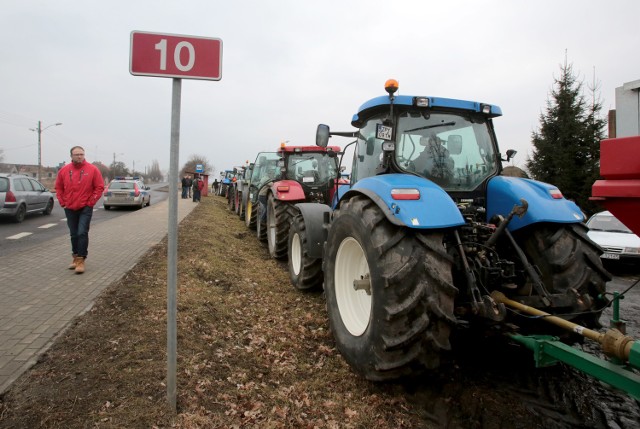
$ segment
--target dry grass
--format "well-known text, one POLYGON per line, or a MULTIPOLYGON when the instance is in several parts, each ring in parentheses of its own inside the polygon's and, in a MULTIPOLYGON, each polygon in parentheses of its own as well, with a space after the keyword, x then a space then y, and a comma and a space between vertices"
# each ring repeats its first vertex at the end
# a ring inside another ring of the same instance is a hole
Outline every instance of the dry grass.
POLYGON ((389 386, 371 384, 354 375, 336 351, 329 332, 322 294, 297 293, 289 283, 285 264, 270 259, 267 251, 236 216, 229 213, 221 197, 206 198, 180 226, 178 273, 178 412, 175 416, 166 404, 166 241, 153 248, 125 278, 105 291, 91 311, 78 318, 35 367, 16 382, 0 401, 0 427, 5 428, 233 428, 392 428, 429 426, 414 411, 401 392, 387 392, 389 386))

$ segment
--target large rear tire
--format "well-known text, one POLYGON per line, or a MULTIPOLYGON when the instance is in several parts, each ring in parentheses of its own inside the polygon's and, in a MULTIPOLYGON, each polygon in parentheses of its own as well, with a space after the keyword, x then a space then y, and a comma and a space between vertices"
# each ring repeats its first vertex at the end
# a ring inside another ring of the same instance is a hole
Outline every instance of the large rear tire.
POLYGON ((591 328, 600 327, 599 318, 608 301, 602 297, 606 289, 606 282, 611 281, 611 276, 603 266, 600 256, 601 250, 587 237, 587 227, 582 224, 537 224, 526 230, 519 233, 515 238, 520 238, 522 247, 531 263, 537 266, 541 274, 541 278, 547 290, 551 293, 579 294, 580 301, 589 308, 580 308, 560 309, 561 312, 570 313, 562 317, 591 328))
POLYGON ((443 352, 450 349, 449 336, 454 323, 454 297, 457 291, 452 282, 452 260, 446 253, 442 243, 443 235, 441 231, 420 232, 392 225, 377 205, 365 197, 356 197, 344 203, 336 214, 328 235, 324 262, 325 290, 330 326, 339 350, 349 364, 366 378, 373 381, 390 380, 438 368, 443 352), (369 279, 370 294, 362 283, 357 291, 353 281, 369 279))
POLYGON ((271 194, 269 194, 267 205, 267 241, 270 254, 273 258, 281 260, 287 257, 287 244, 290 221, 290 217, 288 212, 289 204, 278 200, 271 194))
POLYGON ((321 258, 310 258, 307 253, 307 236, 304 218, 302 215, 296 215, 293 219, 290 226, 288 237, 288 265, 290 280, 294 287, 299 290, 304 291, 320 289, 323 281, 322 262, 321 258))

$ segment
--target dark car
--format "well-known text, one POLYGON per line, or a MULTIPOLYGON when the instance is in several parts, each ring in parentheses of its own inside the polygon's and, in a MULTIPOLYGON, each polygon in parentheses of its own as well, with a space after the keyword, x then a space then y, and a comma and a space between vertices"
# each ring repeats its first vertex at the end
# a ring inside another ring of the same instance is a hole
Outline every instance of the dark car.
POLYGON ((0 216, 12 218, 17 223, 22 222, 27 214, 32 213, 41 213, 45 215, 51 214, 54 206, 54 198, 52 193, 43 185, 38 181, 25 175, 0 173, 0 216))

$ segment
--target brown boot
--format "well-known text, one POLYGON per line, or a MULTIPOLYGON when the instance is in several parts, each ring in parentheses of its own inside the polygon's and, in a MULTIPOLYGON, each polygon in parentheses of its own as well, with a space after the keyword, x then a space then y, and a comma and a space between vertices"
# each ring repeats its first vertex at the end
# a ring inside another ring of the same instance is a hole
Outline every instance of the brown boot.
POLYGON ((72 270, 76 270, 75 269, 77 265, 77 260, 78 256, 75 254, 73 254, 73 259, 72 263, 68 266, 68 269, 72 270))
POLYGON ((84 264, 85 258, 83 257, 77 257, 76 262, 75 272, 76 274, 80 274, 84 273, 85 269, 85 265, 84 264))

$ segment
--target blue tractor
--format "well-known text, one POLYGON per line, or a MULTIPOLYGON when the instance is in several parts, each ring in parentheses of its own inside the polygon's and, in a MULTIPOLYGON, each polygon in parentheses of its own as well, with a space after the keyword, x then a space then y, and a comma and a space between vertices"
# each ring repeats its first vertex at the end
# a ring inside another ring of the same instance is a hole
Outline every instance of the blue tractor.
MULTIPOLYGON (((330 136, 353 137, 355 146, 349 184, 338 188, 332 205, 298 203, 299 213, 291 225, 288 248, 290 276, 298 290, 315 284, 320 264, 331 330, 341 354, 355 370, 370 380, 390 380, 438 368, 451 347, 454 333, 465 330, 535 332, 541 323, 538 318, 523 317, 516 312, 508 312, 499 296, 590 327, 599 327, 599 317, 607 302, 604 297, 606 282, 612 279, 600 261, 601 249, 587 238, 583 214, 578 206, 564 197, 556 186, 532 180, 502 175, 502 161, 508 161, 516 152, 507 150, 505 160, 499 150, 492 120, 503 114, 497 105, 436 97, 397 95, 398 83, 390 79, 384 87, 389 94, 368 100, 351 119, 356 132, 332 132, 327 125, 318 125, 316 145, 327 146, 330 136)), ((565 340, 576 339, 570 333, 565 340)))

